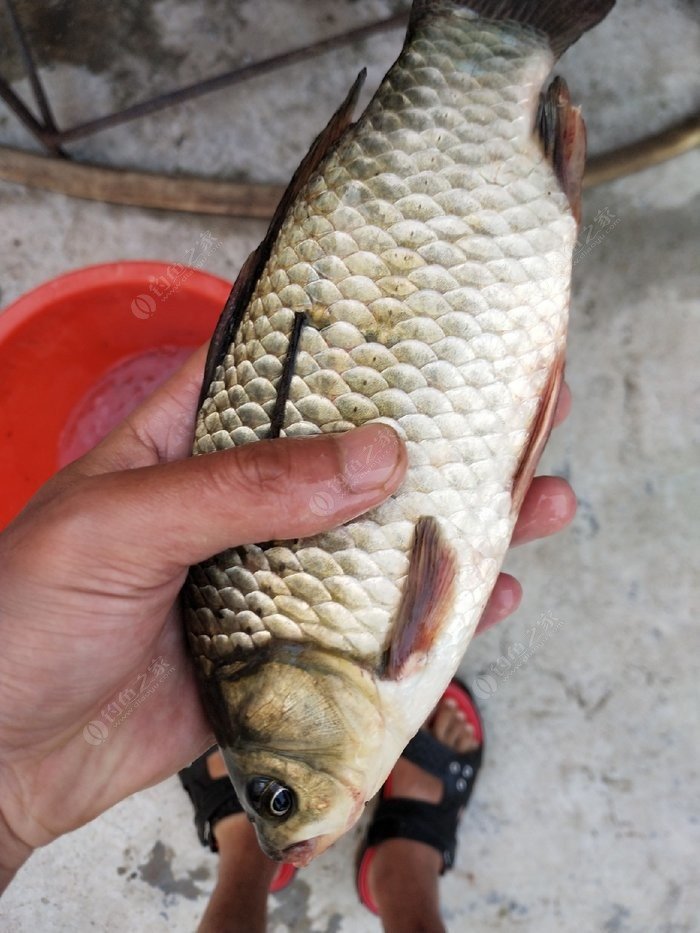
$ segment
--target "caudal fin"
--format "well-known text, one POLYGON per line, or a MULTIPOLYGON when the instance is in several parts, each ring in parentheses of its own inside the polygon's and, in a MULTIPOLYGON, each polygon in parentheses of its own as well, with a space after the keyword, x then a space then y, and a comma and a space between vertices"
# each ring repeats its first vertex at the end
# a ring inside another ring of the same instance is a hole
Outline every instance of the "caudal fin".
POLYGON ((599 23, 610 12, 616 0, 414 0, 411 16, 412 25, 422 17, 466 8, 485 20, 515 22, 541 32, 548 40, 554 54, 557 58, 585 32, 599 23))

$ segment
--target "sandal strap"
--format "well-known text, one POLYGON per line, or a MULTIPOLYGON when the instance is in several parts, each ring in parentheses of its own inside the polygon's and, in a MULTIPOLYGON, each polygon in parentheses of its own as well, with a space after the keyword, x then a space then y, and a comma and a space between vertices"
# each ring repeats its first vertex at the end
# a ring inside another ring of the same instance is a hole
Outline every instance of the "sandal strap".
POLYGON ((441 874, 453 867, 456 852, 458 823, 461 811, 466 807, 474 787, 482 756, 482 747, 468 753, 458 755, 446 748, 448 755, 441 755, 445 747, 426 732, 427 741, 413 739, 403 756, 438 777, 443 782, 443 796, 440 804, 399 797, 381 798, 368 831, 367 846, 375 846, 389 838, 403 838, 425 843, 440 853, 443 861, 441 874), (438 756, 441 760, 441 768, 437 763, 438 756))
POLYGON ((367 847, 373 847, 389 839, 396 838, 408 839, 427 844, 440 853, 443 862, 441 874, 450 869, 454 863, 457 842, 456 837, 457 822, 454 813, 444 809, 439 805, 405 798, 391 798, 381 801, 368 832, 367 847))
POLYGON ((462 793, 464 789, 463 785, 456 786, 460 778, 472 783, 481 763, 483 744, 470 752, 457 752, 438 741, 425 729, 421 729, 413 737, 401 754, 401 758, 406 758, 421 769, 440 779, 445 786, 446 792, 462 793))
MULTIPOLYGON (((456 852, 459 819, 471 796, 482 761, 483 751, 483 740, 478 748, 466 753, 459 753, 440 742, 426 729, 421 729, 406 746, 402 756, 426 772, 438 778, 442 782, 443 791, 440 803, 434 803, 399 797, 381 797, 368 831, 367 847, 375 846, 390 838, 404 838, 428 844, 442 855, 442 874, 453 866, 456 852)), ((478 716, 476 705, 467 688, 462 683, 458 684, 468 697, 478 716)))
POLYGON ((242 812, 243 809, 238 799, 230 779, 226 776, 219 778, 212 778, 207 768, 207 758, 213 749, 210 749, 188 767, 179 772, 180 781, 190 798, 195 811, 194 818, 198 836, 202 845, 207 846, 214 852, 219 851, 213 830, 217 822, 227 816, 242 812))
POLYGON ((440 779, 443 785, 443 796, 440 804, 435 805, 453 811, 455 803, 459 807, 467 806, 482 759, 483 751, 483 744, 476 749, 466 753, 458 753, 438 741, 426 729, 421 729, 411 740, 403 752, 402 756, 430 774, 440 779))

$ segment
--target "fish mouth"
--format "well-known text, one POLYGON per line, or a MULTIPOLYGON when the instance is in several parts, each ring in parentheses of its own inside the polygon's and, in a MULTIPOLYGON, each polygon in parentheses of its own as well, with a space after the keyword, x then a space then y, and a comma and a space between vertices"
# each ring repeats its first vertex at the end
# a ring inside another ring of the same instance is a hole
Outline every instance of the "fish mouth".
POLYGON ((291 864, 298 868, 307 866, 312 860, 316 854, 317 846, 316 839, 311 839, 296 843, 287 847, 280 852, 278 860, 291 864))

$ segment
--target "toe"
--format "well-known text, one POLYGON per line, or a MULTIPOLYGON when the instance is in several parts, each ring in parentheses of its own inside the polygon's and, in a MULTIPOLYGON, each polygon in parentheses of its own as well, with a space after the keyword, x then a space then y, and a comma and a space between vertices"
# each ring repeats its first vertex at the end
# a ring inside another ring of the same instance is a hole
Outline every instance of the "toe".
POLYGON ((471 723, 465 722, 464 727, 460 732, 457 738, 455 747, 458 752, 462 754, 475 750, 479 744, 477 740, 474 727, 471 723))
POLYGON ((227 776, 227 770, 222 756, 218 748, 207 757, 207 768, 209 776, 213 779, 216 779, 227 776))
POLYGON ((439 704, 431 726, 430 730, 436 739, 446 745, 450 745, 450 736, 453 726, 456 709, 456 704, 454 700, 450 699, 446 699, 439 704))
POLYGON ((445 737, 445 744, 454 749, 456 749, 463 733, 466 724, 463 714, 458 710, 454 710, 445 737))
POLYGON ((429 730, 436 739, 459 753, 469 752, 477 748, 479 743, 476 739, 475 728, 467 719, 465 714, 451 697, 441 702, 438 707, 429 730))

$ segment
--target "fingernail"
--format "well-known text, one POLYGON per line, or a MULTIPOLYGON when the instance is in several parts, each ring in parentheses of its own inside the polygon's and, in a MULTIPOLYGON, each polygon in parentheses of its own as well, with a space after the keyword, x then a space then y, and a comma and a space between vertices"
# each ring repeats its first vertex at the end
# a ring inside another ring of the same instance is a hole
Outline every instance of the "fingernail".
POLYGON ((534 514, 531 523, 535 536, 540 537, 545 534, 560 530, 563 525, 571 515, 571 502, 572 498, 567 485, 560 489, 553 488, 540 496, 534 510, 534 514))
POLYGON ((513 580, 512 585, 508 586, 504 585, 500 590, 498 604, 498 608, 504 617, 515 611, 521 599, 521 591, 517 580, 513 580))
POLYGON ((572 511, 572 497, 567 489, 551 496, 550 503, 551 514, 553 523, 560 524, 568 519, 572 511))
POLYGON ((357 493, 367 492, 391 487, 405 469, 405 449, 397 433, 389 426, 381 423, 361 427, 348 432, 340 437, 340 448, 344 480, 351 491, 357 493))

